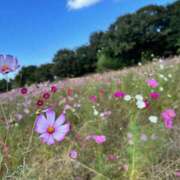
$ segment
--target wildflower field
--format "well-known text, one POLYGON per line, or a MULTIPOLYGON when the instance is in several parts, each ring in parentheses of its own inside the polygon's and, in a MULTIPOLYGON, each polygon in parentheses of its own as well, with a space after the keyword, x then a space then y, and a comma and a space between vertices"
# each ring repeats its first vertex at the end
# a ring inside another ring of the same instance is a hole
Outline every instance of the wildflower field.
POLYGON ((165 60, 157 59, 150 63, 145 65, 139 64, 138 66, 123 70, 91 75, 81 78, 67 79, 62 81, 51 83, 44 83, 12 90, 6 93, 0 94, 0 179, 19 180, 112 180, 173 180, 180 179, 180 71, 180 57, 173 57, 175 58, 165 60))

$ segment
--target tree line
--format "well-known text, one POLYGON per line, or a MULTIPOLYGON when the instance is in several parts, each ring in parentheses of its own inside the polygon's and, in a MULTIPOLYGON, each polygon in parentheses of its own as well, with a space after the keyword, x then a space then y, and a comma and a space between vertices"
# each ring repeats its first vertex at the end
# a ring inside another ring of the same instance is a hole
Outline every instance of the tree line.
MULTIPOLYGON (((53 81, 57 78, 59 79, 69 77, 76 77, 95 72, 99 72, 114 69, 121 69, 121 68, 135 65, 139 62, 151 61, 155 57, 166 57, 178 54, 180 54, 180 0, 166 6, 150 5, 141 8, 135 12, 118 17, 116 21, 112 24, 109 27, 105 32, 102 31, 91 34, 89 40, 89 44, 81 46, 75 49, 60 49, 54 56, 51 63, 36 66, 30 65, 31 66, 22 67, 14 79, 9 81, 9 88, 20 87, 46 81, 53 81)), ((6 80, 0 80, 0 92, 6 91, 6 80)))

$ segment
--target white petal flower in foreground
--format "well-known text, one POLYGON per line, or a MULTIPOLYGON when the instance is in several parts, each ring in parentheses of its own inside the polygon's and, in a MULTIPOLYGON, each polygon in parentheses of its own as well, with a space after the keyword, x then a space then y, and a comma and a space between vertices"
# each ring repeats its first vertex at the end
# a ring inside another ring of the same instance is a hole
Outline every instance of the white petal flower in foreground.
POLYGON ((129 101, 133 98, 129 95, 125 95, 124 98, 125 101, 129 101))
POLYGON ((139 100, 136 102, 137 108, 142 109, 146 107, 146 103, 143 101, 139 100))
POLYGON ((149 116, 149 118, 148 118, 150 122, 155 123, 157 123, 158 119, 158 117, 156 116, 149 116))
POLYGON ((135 99, 138 100, 143 101, 143 96, 139 94, 135 96, 135 99))
POLYGON ((162 92, 164 89, 165 88, 161 87, 158 89, 162 92))

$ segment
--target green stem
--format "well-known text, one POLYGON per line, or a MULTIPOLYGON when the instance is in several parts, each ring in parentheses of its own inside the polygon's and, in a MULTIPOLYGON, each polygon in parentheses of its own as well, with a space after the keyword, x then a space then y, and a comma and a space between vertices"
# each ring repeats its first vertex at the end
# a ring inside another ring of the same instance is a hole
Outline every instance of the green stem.
POLYGON ((135 143, 133 146, 132 162, 132 168, 130 178, 130 180, 134 180, 135 164, 135 143))
POLYGON ((130 127, 130 129, 133 135, 132 155, 131 168, 130 176, 130 180, 134 180, 135 179, 134 174, 135 176, 135 167, 136 169, 135 164, 136 148, 136 136, 135 138, 136 134, 135 136, 137 130, 136 127, 137 129, 136 121, 138 114, 139 113, 135 113, 131 112, 130 127))

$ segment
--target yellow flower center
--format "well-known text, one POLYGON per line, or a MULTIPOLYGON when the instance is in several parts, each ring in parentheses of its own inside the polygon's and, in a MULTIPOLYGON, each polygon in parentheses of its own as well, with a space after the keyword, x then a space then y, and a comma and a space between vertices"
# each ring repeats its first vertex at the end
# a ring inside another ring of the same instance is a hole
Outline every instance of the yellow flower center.
POLYGON ((55 129, 55 128, 50 126, 49 128, 48 126, 47 132, 50 134, 54 133, 55 129))

